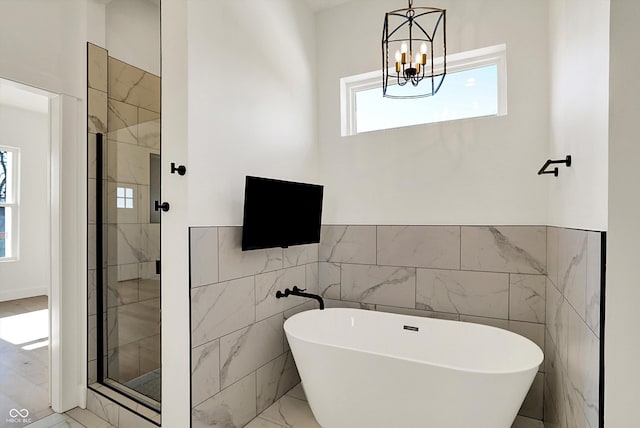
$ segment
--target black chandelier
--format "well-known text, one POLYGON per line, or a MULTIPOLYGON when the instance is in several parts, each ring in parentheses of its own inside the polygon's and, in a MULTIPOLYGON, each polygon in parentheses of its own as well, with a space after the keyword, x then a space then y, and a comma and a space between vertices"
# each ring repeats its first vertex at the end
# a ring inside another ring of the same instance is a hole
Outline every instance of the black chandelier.
POLYGON ((413 0, 408 0, 408 8, 395 10, 385 14, 382 43, 383 71, 383 96, 390 98, 418 98, 431 96, 437 93, 443 83, 446 72, 446 10, 442 9, 426 7, 413 7, 413 0), (394 61, 390 63, 390 52, 392 53, 394 61), (411 84, 405 88, 406 83, 411 84))

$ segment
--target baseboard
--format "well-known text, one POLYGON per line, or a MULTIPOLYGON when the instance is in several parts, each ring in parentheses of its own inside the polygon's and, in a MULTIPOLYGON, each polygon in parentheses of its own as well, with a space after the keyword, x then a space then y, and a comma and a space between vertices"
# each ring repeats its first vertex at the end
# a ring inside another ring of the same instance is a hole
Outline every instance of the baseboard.
POLYGON ((32 297, 45 295, 49 295, 49 290, 47 286, 43 287, 26 288, 7 290, 0 291, 0 302, 32 297))

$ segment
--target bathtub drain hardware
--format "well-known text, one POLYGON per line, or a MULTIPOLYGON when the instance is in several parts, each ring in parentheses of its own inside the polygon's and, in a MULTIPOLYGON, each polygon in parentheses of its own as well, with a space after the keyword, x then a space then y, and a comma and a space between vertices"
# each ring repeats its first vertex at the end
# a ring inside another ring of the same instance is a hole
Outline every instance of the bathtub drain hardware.
POLYGON ((413 326, 404 325, 403 329, 406 330, 418 332, 420 328, 413 326))
POLYGON ((311 298, 317 300, 319 304, 319 308, 322 310, 324 309, 324 302, 321 296, 314 294, 309 293, 305 293, 306 289, 300 289, 296 286, 294 286, 293 289, 286 288, 284 292, 278 290, 276 293, 276 298, 280 299, 281 298, 285 298, 289 296, 289 295, 293 295, 302 297, 311 298))

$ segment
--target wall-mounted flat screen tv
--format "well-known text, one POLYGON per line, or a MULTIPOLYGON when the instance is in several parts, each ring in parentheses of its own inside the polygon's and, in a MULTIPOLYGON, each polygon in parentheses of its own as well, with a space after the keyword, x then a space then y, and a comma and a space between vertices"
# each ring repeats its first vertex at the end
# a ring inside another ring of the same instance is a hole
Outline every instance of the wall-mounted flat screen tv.
POLYGON ((319 185, 248 176, 245 183, 245 195, 242 240, 242 250, 250 250, 306 244, 319 242, 322 208, 323 186, 319 185))

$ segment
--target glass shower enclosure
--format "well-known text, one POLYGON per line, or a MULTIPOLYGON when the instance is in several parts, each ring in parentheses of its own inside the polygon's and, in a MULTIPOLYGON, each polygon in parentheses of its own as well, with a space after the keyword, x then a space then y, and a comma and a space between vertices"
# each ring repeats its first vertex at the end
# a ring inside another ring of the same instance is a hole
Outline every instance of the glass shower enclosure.
POLYGON ((95 383, 116 391, 159 413, 161 398, 160 233, 160 213, 156 206, 160 199, 160 77, 108 55, 107 50, 89 44, 89 158, 90 171, 95 165, 95 178, 89 182, 89 205, 95 212, 95 238, 88 246, 95 245, 95 335, 89 340, 89 383, 95 383), (99 86, 91 78, 102 74, 91 67, 105 67, 105 93, 91 86, 99 86), (92 353, 96 360, 92 364, 92 353))

